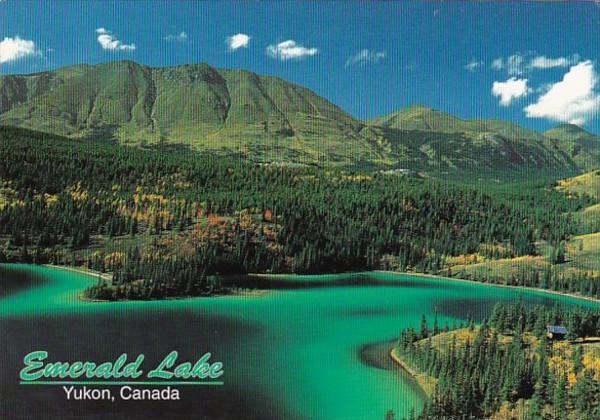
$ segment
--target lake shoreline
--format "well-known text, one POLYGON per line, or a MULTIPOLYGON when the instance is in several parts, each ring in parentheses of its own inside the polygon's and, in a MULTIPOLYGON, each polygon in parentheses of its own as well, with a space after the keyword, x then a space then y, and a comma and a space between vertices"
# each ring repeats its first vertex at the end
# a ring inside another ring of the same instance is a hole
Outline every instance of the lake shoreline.
POLYGON ((384 370, 398 374, 402 377, 406 384, 410 386, 415 394, 424 403, 430 400, 433 390, 428 384, 405 364, 401 360, 397 360, 395 354, 393 354, 397 344, 397 340, 387 340, 382 342, 378 342, 362 345, 358 350, 358 356, 362 363, 373 368, 384 370))
POLYGON ((112 281, 112 274, 104 273, 97 271, 80 267, 75 267, 59 265, 49 264, 44 264, 41 266, 45 267, 59 269, 76 273, 85 275, 106 281, 112 281))
MULTIPOLYGON (((467 284, 479 284, 494 287, 508 288, 509 289, 545 293, 561 297, 565 297, 579 299, 598 304, 600 304, 600 299, 592 297, 577 294, 527 286, 518 286, 478 281, 425 273, 405 272, 378 270, 367 271, 336 273, 308 274, 291 274, 278 273, 274 274, 266 273, 249 273, 245 275, 261 278, 290 278, 295 277, 308 278, 318 276, 360 275, 367 275, 375 273, 419 277, 434 280, 446 280, 456 282, 461 282, 467 284)), ((49 264, 44 264, 45 267, 61 269, 93 277, 99 278, 106 281, 112 281, 112 275, 84 268, 64 266, 49 264)), ((233 292, 221 296, 242 296, 255 297, 262 296, 268 293, 270 289, 264 289, 259 288, 241 292, 233 292)), ((195 298, 200 296, 189 295, 191 296, 172 297, 163 299, 178 299, 195 298)), ((93 302, 113 302, 108 300, 91 299, 86 298, 82 300, 93 302)))
POLYGON ((527 286, 522 286, 510 285, 486 282, 458 278, 432 274, 389 271, 375 270, 370 273, 392 274, 401 275, 407 275, 426 278, 433 280, 440 280, 440 279, 471 284, 480 284, 495 287, 508 288, 508 289, 538 292, 550 294, 562 297, 566 297, 585 300, 594 303, 600 304, 600 299, 588 296, 577 294, 533 287, 527 286))
POLYGON ((425 380, 426 375, 415 371, 411 368, 408 365, 397 353, 397 347, 392 347, 389 351, 389 356, 397 366, 398 366, 411 377, 414 382, 428 399, 431 399, 435 388, 435 385, 432 386, 427 384, 425 380))
POLYGON ((510 285, 471 280, 426 273, 406 272, 379 270, 373 270, 371 271, 365 271, 338 273, 308 274, 285 274, 279 273, 275 274, 263 273, 253 273, 248 275, 266 278, 287 278, 295 276, 302 277, 329 275, 340 275, 345 274, 352 275, 371 274, 375 273, 407 276, 424 278, 432 280, 446 280, 454 282, 459 282, 467 284, 479 284, 494 287, 498 287, 511 289, 545 293, 557 296, 566 297, 584 300, 594 303, 600 304, 600 299, 588 296, 572 293, 558 291, 527 286, 510 285))
MULTIPOLYGON (((357 391, 348 392, 348 397, 355 397, 359 392, 380 405, 379 413, 392 408, 400 414, 412 407, 419 410, 427 400, 421 398, 432 385, 431 377, 422 375, 423 386, 414 377, 420 371, 399 348, 394 351, 394 342, 385 338, 398 337, 398 331, 418 325, 421 314, 431 318, 436 308, 428 303, 443 298, 448 307, 457 309, 442 315, 463 320, 470 312, 464 299, 472 299, 489 312, 497 301, 509 301, 520 294, 526 302, 548 301, 548 306, 559 299, 549 294, 547 299, 540 299, 540 294, 511 292, 507 290, 461 286, 451 282, 428 280, 435 276, 410 273, 371 272, 362 274, 315 277, 335 285, 348 278, 351 284, 365 284, 365 287, 332 287, 303 289, 297 293, 272 293, 267 301, 236 299, 181 299, 172 303, 155 300, 139 304, 135 301, 121 301, 119 305, 89 305, 75 300, 72 290, 95 284, 94 274, 84 268, 56 267, 22 266, 23 271, 31 271, 33 277, 55 279, 60 287, 34 291, 31 295, 18 297, 13 305, 6 301, 5 317, 15 317, 31 313, 49 317, 54 304, 58 313, 65 314, 64 325, 74 324, 87 331, 91 340, 100 335, 138 334, 140 347, 146 345, 149 332, 138 327, 150 318, 161 326, 152 329, 158 338, 163 330, 171 332, 171 318, 161 314, 173 313, 178 325, 194 325, 194 337, 214 337, 214 351, 232 355, 229 362, 233 370, 244 372, 243 367, 248 359, 238 357, 235 349, 230 351, 232 337, 245 337, 249 340, 263 339, 270 344, 272 337, 281 337, 282 347, 271 347, 282 366, 303 360, 302 367, 313 366, 315 361, 328 360, 332 378, 336 378, 335 386, 362 381, 367 385, 357 385, 357 391), (310 335, 323 353, 307 356, 304 349, 296 349, 296 340, 306 326, 311 327, 310 335), (389 373, 367 370, 374 365, 363 361, 369 358, 386 366, 393 365, 389 373), (400 397, 392 404, 380 397, 396 391, 400 397), (380 351, 367 354, 363 343, 379 345, 380 351), (94 316, 79 317, 83 312, 99 315, 92 328, 87 324, 94 316), (314 318, 320 322, 306 323, 307 309, 314 318), (353 330, 352 334, 330 334, 334 331, 353 330), (393 355, 401 356, 405 364, 397 363, 393 355), (321 320, 331 322, 328 327, 322 329, 321 320), (279 301, 274 312, 271 298, 279 301), (68 271, 78 271, 81 276, 69 275, 68 271), (204 325, 216 325, 205 333, 204 325), (363 380, 359 369, 369 375, 363 380), (368 389, 372 377, 375 385, 368 389), (289 352, 293 357, 280 356, 289 352), (287 339, 284 333, 294 338, 287 339)), ((248 341, 251 352, 265 348, 261 341, 248 341)), ((194 351, 186 338, 180 344, 185 351, 194 351)), ((290 397, 291 405, 296 404, 297 393, 290 397)), ((264 282, 265 286, 275 286, 281 282, 264 282)), ((303 283, 301 278, 290 278, 290 282, 303 283)), ((579 303, 565 300, 565 305, 579 303)), ((258 359, 257 366, 261 366, 264 359, 258 359)), ((49 318, 50 326, 55 319, 49 318)), ((66 345, 64 352, 70 354, 66 345)))
MULTIPOLYGON (((58 269, 72 272, 92 277, 106 281, 112 281, 112 274, 104 273, 98 271, 80 267, 74 267, 49 264, 43 264, 42 266, 54 269, 58 269)), ((250 297, 258 297, 266 295, 269 291, 265 289, 236 290, 232 289, 228 294, 212 295, 209 297, 223 297, 227 296, 250 297)), ((111 300, 105 299, 91 298, 82 293, 78 295, 79 300, 86 302, 95 303, 120 302, 134 302, 140 300, 130 299, 111 300)), ((192 295, 188 296, 173 296, 160 299, 149 299, 152 300, 176 300, 201 297, 196 295, 192 295)))

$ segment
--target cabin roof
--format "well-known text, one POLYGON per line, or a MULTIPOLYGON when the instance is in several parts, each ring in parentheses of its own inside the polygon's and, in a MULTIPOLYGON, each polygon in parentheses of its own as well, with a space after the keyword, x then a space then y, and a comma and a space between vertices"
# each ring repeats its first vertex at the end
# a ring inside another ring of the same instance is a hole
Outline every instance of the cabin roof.
POLYGON ((547 331, 548 333, 557 334, 566 334, 568 333, 567 329, 563 326, 558 326, 548 325, 547 327, 547 331))

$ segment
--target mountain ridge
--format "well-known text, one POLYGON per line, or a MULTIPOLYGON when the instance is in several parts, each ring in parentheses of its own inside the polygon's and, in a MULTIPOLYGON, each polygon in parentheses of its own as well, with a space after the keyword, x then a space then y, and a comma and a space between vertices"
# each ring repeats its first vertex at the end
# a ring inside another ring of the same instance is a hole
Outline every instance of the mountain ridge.
MULTIPOLYGON (((123 143, 156 143, 163 142, 180 143, 195 146, 202 141, 210 143, 215 135, 219 138, 211 148, 239 149, 240 138, 292 138, 305 143, 303 148, 293 150, 299 154, 332 155, 334 159, 345 151, 338 147, 341 140, 350 138, 358 157, 378 160, 377 149, 359 134, 364 125, 333 104, 301 86, 290 84, 280 79, 241 70, 216 69, 205 63, 172 67, 146 67, 131 61, 120 61, 95 65, 62 68, 56 71, 24 76, 4 76, 0 78, 0 123, 55 133, 72 137, 116 139, 123 143), (331 144, 332 150, 318 150, 324 145, 315 142, 315 127, 335 140, 331 144)), ((278 144, 272 144, 275 151, 278 144)))
POLYGON ((558 140, 508 122, 493 120, 465 120, 422 106, 415 106, 368 121, 360 121, 333 103, 306 88, 273 76, 263 76, 246 70, 217 68, 205 63, 179 65, 172 67, 152 67, 126 60, 90 65, 78 65, 27 75, 0 76, 0 124, 33 129, 76 138, 114 140, 124 144, 144 146, 163 143, 184 145, 194 150, 231 153, 265 162, 273 161, 305 163, 363 164, 407 167, 420 171, 499 170, 545 169, 571 171, 578 169, 577 164, 559 145, 558 140))
POLYGON ((579 126, 572 124, 561 124, 543 133, 548 138, 554 139, 560 143, 562 148, 566 151, 577 165, 584 171, 588 171, 600 167, 600 137, 591 133, 579 126))

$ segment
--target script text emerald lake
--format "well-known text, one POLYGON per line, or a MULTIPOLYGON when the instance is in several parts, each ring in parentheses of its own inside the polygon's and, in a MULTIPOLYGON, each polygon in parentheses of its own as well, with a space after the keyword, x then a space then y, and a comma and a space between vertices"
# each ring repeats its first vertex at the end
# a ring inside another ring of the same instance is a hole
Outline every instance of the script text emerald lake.
POLYGON ((20 372, 21 385, 36 382, 46 382, 62 380, 80 381, 85 380, 100 381, 104 384, 111 381, 116 383, 133 380, 144 381, 170 381, 210 381, 222 377, 224 373, 222 362, 210 362, 211 353, 207 352, 196 360, 190 361, 179 360, 178 352, 174 350, 169 353, 156 365, 145 369, 144 365, 145 355, 141 354, 131 358, 125 353, 121 354, 116 360, 99 362, 91 361, 55 361, 49 360, 48 351, 40 350, 28 353, 23 359, 24 366, 20 372))

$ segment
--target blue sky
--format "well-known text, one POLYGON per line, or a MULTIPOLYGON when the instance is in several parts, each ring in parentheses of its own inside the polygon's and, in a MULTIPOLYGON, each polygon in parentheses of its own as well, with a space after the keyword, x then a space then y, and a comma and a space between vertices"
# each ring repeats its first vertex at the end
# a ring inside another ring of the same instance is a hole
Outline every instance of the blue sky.
POLYGON ((127 2, 91 1, 52 1, 0 0, 0 74, 29 73, 80 63, 96 63, 126 58, 153 66, 206 62, 216 67, 241 68, 268 75, 275 75, 310 88, 358 118, 378 116, 417 103, 467 118, 491 118, 506 119, 531 128, 545 129, 564 121, 574 122, 600 133, 597 111, 600 107, 600 50, 600 8, 594 2, 556 3, 362 2, 212 2, 139 0, 127 2))

